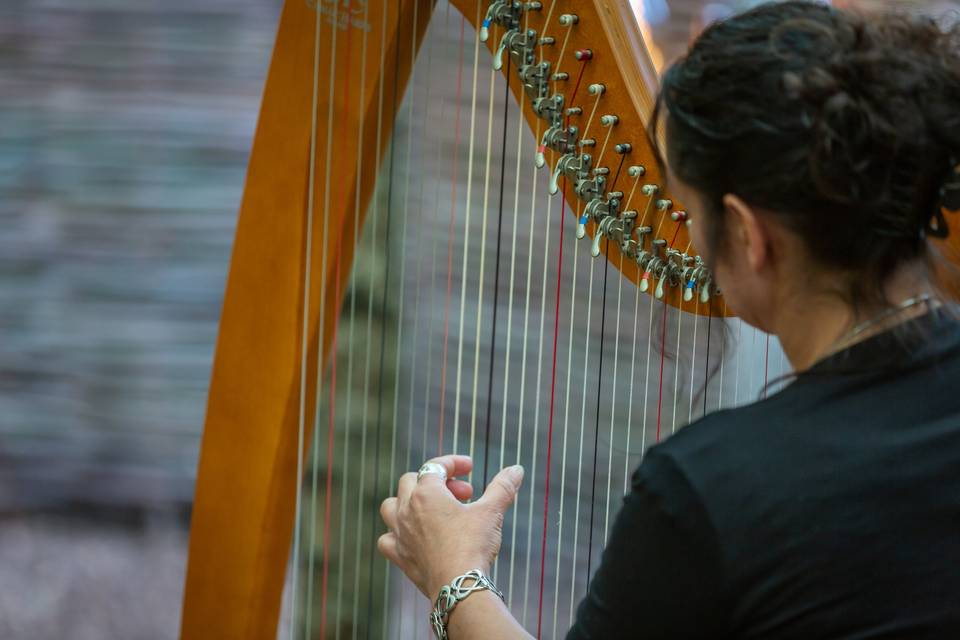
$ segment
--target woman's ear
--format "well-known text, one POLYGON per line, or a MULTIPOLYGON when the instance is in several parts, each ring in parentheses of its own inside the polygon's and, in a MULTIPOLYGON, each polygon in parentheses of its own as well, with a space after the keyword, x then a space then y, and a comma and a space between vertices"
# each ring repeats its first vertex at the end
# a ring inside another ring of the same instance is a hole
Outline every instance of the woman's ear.
POLYGON ((727 193, 722 199, 726 217, 729 236, 728 241, 728 250, 743 260, 745 264, 751 271, 758 273, 769 266, 772 251, 772 238, 763 216, 758 214, 757 210, 736 195, 727 193))

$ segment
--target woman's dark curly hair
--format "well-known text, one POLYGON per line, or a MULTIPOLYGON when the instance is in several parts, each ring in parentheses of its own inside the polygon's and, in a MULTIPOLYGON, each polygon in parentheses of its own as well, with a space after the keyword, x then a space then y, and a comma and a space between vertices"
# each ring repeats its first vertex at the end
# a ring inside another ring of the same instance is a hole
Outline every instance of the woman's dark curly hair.
POLYGON ((767 4, 709 27, 686 54, 666 72, 651 127, 655 132, 665 111, 668 163, 676 175, 703 195, 709 209, 704 215, 710 255, 724 250, 723 195, 735 193, 753 206, 773 211, 783 223, 804 239, 815 261, 849 276, 851 301, 883 300, 882 282, 901 264, 918 259, 930 260, 929 236, 945 236, 948 230, 941 210, 944 185, 949 183, 960 158, 960 28, 945 26, 932 19, 898 14, 857 15, 812 2, 793 1, 767 4))

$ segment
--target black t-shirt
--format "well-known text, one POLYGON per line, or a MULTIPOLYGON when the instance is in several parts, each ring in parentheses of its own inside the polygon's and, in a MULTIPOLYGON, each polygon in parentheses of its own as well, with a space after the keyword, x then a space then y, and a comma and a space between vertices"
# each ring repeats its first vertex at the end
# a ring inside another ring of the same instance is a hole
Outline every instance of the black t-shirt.
POLYGON ((599 568, 567 639, 657 638, 769 638, 797 640, 862 639, 960 639, 960 323, 943 310, 909 323, 923 338, 905 337, 903 331, 881 334, 819 363, 781 392, 751 406, 717 412, 685 428, 650 451, 635 474, 599 568))

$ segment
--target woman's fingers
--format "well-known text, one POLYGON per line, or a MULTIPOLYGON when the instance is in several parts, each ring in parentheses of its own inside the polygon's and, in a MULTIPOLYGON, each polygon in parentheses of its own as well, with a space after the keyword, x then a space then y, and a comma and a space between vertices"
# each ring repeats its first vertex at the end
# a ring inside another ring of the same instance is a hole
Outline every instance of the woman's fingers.
POLYGON ((402 568, 398 552, 396 535, 391 532, 382 535, 378 538, 377 545, 378 551, 392 563, 402 568))
POLYGON ((524 470, 522 466, 516 465, 502 470, 494 477, 477 503, 485 504, 503 513, 513 504, 523 480, 524 470))
POLYGON ((462 480, 458 480, 448 480, 446 485, 447 487, 457 500, 463 501, 471 499, 473 495, 473 489, 472 485, 462 480))
POLYGON ((398 499, 394 497, 391 497, 384 500, 381 504, 380 513, 383 520, 388 529, 392 531, 396 529, 397 519, 398 499))
MULTIPOLYGON (((440 465, 445 469, 446 473, 447 479, 452 479, 469 473, 473 467, 472 459, 469 456, 452 454, 433 458, 427 462, 440 465)), ((424 475, 419 480, 419 484, 424 487, 437 488, 442 487, 448 482, 441 475, 434 473, 429 473, 424 475)))
POLYGON ((398 485, 397 498, 400 504, 404 504, 409 501, 410 495, 417 484, 417 474, 414 472, 409 472, 403 474, 400 478, 398 485))

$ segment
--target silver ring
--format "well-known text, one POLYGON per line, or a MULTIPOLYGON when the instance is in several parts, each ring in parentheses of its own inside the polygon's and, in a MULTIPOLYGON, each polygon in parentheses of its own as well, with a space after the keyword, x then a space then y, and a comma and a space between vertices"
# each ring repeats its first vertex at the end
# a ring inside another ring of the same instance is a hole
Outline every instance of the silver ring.
POLYGON ((427 462, 421 466, 417 474, 417 478, 418 482, 424 475, 433 474, 440 475, 443 482, 447 481, 447 473, 445 468, 440 464, 431 462, 427 462))

